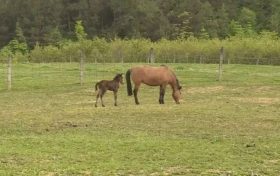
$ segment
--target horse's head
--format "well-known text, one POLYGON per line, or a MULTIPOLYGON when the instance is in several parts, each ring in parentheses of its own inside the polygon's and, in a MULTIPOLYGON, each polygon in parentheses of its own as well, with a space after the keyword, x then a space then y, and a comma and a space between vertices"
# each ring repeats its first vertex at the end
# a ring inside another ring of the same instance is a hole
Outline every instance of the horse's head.
POLYGON ((122 84, 124 84, 123 79, 123 73, 119 73, 121 74, 117 74, 114 79, 115 80, 121 83, 122 84))
POLYGON ((179 83, 178 79, 176 79, 176 88, 174 88, 172 96, 173 96, 173 98, 177 104, 181 103, 179 101, 181 98, 181 90, 182 88, 179 83))
POLYGON ((179 99, 180 101, 181 95, 180 91, 174 91, 172 95, 173 98, 177 104, 180 104, 179 99))

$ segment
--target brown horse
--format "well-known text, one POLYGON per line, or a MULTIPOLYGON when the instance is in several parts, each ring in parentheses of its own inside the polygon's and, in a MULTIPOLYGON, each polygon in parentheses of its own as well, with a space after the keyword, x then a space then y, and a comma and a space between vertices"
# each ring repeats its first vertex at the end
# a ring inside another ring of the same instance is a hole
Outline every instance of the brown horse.
POLYGON ((101 101, 103 107, 105 107, 104 102, 103 104, 103 99, 102 99, 107 90, 112 91, 113 91, 114 95, 115 104, 113 105, 117 106, 117 94, 119 87, 120 84, 123 84, 123 74, 117 74, 114 78, 113 80, 102 80, 96 83, 95 88, 96 92, 98 90, 97 96, 96 99, 95 107, 97 107, 98 98, 100 97, 101 101))
POLYGON ((169 84, 171 87, 173 91, 172 96, 176 103, 179 104, 180 94, 181 87, 177 78, 173 71, 166 66, 163 65, 159 67, 145 66, 134 67, 128 70, 126 73, 127 88, 128 96, 130 96, 134 93, 135 103, 139 104, 137 93, 141 83, 143 83, 150 86, 160 86, 160 91, 159 102, 160 104, 164 104, 164 98, 166 86, 169 84), (131 78, 134 83, 134 89, 132 94, 131 78))

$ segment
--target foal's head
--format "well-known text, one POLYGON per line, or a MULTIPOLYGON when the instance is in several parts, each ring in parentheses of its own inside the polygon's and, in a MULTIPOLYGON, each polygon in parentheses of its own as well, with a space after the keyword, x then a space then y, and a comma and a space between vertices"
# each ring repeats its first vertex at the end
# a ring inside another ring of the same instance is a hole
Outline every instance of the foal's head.
POLYGON ((122 84, 123 84, 123 74, 122 73, 120 74, 116 74, 116 75, 113 80, 114 80, 122 84))

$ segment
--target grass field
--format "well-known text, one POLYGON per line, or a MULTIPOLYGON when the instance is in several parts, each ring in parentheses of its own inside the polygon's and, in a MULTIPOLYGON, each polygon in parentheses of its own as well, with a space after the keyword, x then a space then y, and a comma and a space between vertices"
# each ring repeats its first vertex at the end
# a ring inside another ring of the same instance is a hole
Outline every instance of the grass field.
POLYGON ((109 91, 104 98, 106 107, 94 108, 95 94, 92 84, 101 79, 110 79, 118 72, 125 72, 130 66, 138 64, 87 64, 85 70, 84 86, 79 86, 79 65, 74 63, 70 64, 14 64, 13 69, 13 91, 6 91, 5 79, 6 65, 0 65, 0 175, 151 175, 155 176, 160 175, 279 175, 280 169, 280 66, 224 65, 223 82, 216 81, 217 73, 217 65, 181 64, 170 64, 175 71, 183 87, 182 93, 183 97, 181 104, 176 106, 171 97, 171 88, 167 90, 164 105, 158 105, 159 88, 142 86, 139 93, 140 106, 136 106, 132 97, 127 96, 125 85, 121 87, 118 97, 119 107, 113 107, 113 94, 109 91))

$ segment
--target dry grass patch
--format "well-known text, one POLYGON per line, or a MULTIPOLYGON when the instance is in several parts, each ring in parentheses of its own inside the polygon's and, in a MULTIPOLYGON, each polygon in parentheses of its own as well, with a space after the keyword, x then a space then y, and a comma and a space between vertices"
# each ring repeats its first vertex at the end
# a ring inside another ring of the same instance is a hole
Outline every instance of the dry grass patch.
POLYGON ((224 87, 222 86, 212 86, 210 87, 192 87, 187 89, 187 93, 193 94, 200 93, 208 93, 219 92, 224 90, 224 87))
POLYGON ((279 104, 280 102, 280 98, 276 98, 262 97, 243 97, 245 98, 241 97, 231 97, 230 99, 232 100, 241 102, 246 103, 264 104, 269 105, 275 104, 279 104))

